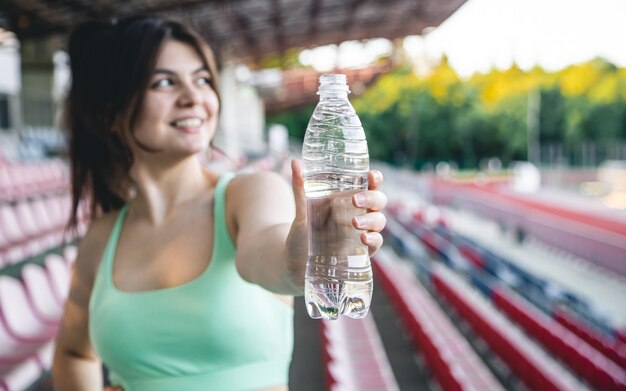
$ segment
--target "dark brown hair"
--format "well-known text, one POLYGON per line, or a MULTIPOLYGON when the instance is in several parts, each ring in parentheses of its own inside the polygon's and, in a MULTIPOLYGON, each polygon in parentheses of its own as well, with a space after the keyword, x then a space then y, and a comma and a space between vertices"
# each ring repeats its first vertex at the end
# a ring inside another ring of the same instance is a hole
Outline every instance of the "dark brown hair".
POLYGON ((72 187, 72 210, 69 226, 70 230, 77 226, 79 204, 83 202, 90 206, 92 220, 97 214, 119 209, 127 202, 132 183, 128 172, 133 162, 133 157, 125 136, 131 134, 160 50, 165 40, 174 40, 188 43, 199 53, 211 75, 210 84, 220 99, 217 70, 212 50, 200 36, 180 23, 150 16, 135 16, 117 21, 107 22, 86 22, 76 27, 70 35, 68 43, 72 80, 66 103, 64 116, 65 126, 69 132, 69 147, 72 187))

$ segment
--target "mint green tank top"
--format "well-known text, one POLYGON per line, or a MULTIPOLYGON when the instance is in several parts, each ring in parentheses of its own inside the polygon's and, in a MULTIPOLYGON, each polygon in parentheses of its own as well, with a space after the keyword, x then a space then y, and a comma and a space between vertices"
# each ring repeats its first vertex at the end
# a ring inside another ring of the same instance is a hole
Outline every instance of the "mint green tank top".
POLYGON ((235 247, 228 232, 225 220, 225 191, 232 175, 221 176, 215 190, 214 203, 214 245, 212 259, 204 272, 192 281, 170 288, 136 292, 127 292, 117 289, 112 282, 114 256, 127 212, 127 205, 120 212, 102 257, 90 300, 89 333, 94 349, 109 369, 112 384, 121 385, 127 391, 228 391, 249 390, 288 383, 288 373, 293 347, 293 309, 259 286, 247 282, 240 277, 235 266, 235 247))

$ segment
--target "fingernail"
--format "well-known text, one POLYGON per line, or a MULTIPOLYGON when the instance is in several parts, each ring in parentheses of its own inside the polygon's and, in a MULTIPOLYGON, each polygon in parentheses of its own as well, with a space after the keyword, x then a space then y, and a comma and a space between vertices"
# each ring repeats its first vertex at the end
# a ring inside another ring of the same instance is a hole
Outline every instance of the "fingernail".
POLYGON ((366 201, 366 197, 362 193, 358 193, 353 197, 355 197, 355 201, 357 206, 364 206, 366 201))
POLYGON ((358 228, 364 228, 367 222, 367 217, 363 216, 355 216, 355 221, 358 228))

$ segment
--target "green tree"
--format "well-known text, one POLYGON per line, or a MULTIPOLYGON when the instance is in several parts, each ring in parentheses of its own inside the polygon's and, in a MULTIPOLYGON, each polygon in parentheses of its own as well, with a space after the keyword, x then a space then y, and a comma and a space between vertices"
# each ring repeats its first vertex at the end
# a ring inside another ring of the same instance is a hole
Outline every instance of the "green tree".
MULTIPOLYGON (((476 168, 484 158, 499 157, 505 165, 512 161, 527 158, 528 94, 539 89, 541 100, 539 115, 540 143, 562 144, 571 150, 580 149, 583 143, 613 144, 626 142, 626 69, 620 69, 600 59, 569 67, 558 72, 548 73, 537 66, 526 73, 515 65, 506 70, 493 70, 485 74, 478 74, 466 81, 460 79, 445 59, 427 76, 419 77, 409 68, 403 66, 381 77, 353 102, 365 128, 371 157, 394 164, 421 168, 424 164, 442 161, 453 161, 463 168, 476 168)), ((285 123, 292 137, 302 138, 313 107, 291 111, 268 117, 268 121, 285 123)))

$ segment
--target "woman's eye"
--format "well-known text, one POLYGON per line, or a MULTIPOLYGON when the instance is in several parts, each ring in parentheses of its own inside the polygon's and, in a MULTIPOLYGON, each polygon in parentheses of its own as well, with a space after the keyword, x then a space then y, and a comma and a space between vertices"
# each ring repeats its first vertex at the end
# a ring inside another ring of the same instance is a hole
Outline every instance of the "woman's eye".
POLYGON ((163 79, 161 79, 153 83, 152 86, 154 88, 158 88, 167 87, 173 85, 173 81, 171 79, 165 78, 163 79))
POLYGON ((201 77, 197 79, 197 84, 200 85, 210 85, 210 77, 206 76, 208 77, 201 77))

